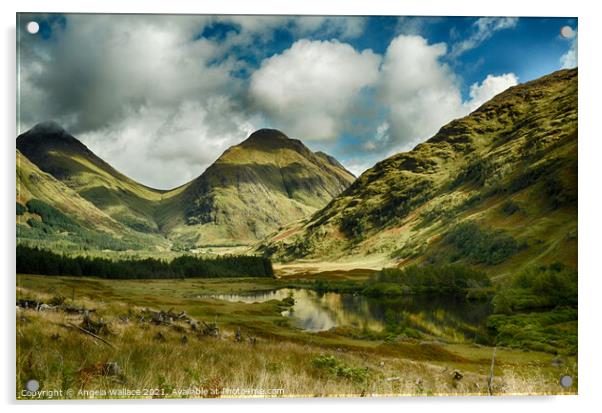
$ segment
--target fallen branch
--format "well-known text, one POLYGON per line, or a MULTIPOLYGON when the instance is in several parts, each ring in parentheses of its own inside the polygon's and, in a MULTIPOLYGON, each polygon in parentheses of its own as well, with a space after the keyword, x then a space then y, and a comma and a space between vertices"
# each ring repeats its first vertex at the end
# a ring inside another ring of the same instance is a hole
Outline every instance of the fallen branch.
POLYGON ((72 323, 68 323, 67 325, 75 328, 86 334, 87 334, 93 337, 110 346, 111 347, 116 349, 116 346, 99 336, 87 330, 72 323))

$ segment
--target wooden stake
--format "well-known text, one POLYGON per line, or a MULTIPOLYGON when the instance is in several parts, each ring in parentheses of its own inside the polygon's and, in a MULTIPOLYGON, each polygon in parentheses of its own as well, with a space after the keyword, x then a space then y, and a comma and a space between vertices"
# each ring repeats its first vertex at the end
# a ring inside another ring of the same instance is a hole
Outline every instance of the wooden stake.
POLYGON ((488 387, 489 395, 493 395, 493 389, 494 371, 494 367, 496 351, 496 347, 494 347, 492 357, 490 372, 488 384, 488 387))

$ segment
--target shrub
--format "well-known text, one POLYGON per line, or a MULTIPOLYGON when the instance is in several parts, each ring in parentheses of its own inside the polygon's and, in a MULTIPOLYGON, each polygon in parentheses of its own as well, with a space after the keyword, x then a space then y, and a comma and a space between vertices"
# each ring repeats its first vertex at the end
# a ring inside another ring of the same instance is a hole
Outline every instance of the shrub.
POLYGON ((16 202, 16 215, 23 215, 26 211, 27 213, 27 208, 23 205, 18 202, 16 202))
POLYGON ((531 268, 514 276, 493 298, 494 314, 487 320, 487 327, 496 338, 497 344, 557 353, 575 354, 577 347, 577 271, 558 263, 531 268))
POLYGON ((410 266, 402 269, 396 268, 385 268, 375 275, 371 277, 363 291, 364 295, 379 296, 389 296, 413 293, 434 293, 455 294, 464 293, 469 289, 488 287, 492 284, 486 274, 466 266, 457 264, 440 266, 433 265, 425 266, 410 266))
POLYGON ((519 211, 520 211, 520 207, 519 206, 515 201, 511 200, 507 200, 502 204, 501 209, 501 210, 505 215, 510 216, 519 211))
POLYGON ((70 218, 54 207, 44 202, 37 199, 31 199, 26 204, 28 210, 32 213, 39 215, 44 223, 50 226, 67 230, 74 229, 79 226, 70 218))
POLYGON ((351 381, 360 383, 366 381, 368 377, 368 370, 365 368, 356 368, 348 366, 337 359, 333 356, 327 355, 321 355, 312 359, 312 364, 315 368, 325 370, 334 376, 343 378, 351 381))
POLYGON ((456 248, 457 254, 451 258, 456 261, 461 258, 465 258, 476 264, 484 264, 495 265, 501 263, 516 253, 526 245, 520 245, 516 240, 506 233, 500 230, 482 229, 476 222, 465 222, 457 226, 448 232, 444 237, 443 242, 456 248))
POLYGON ((496 339, 496 345, 522 348, 553 353, 570 354, 577 354, 577 308, 560 307, 546 312, 536 312, 511 315, 493 315, 488 318, 487 327, 490 332, 496 339))
POLYGON ((514 276, 508 285, 500 291, 493 300, 495 312, 501 312, 496 309, 496 303, 499 307, 502 301, 506 302, 511 311, 522 311, 530 309, 552 308, 560 305, 576 306, 578 294, 577 271, 569 268, 559 263, 555 263, 550 265, 531 268, 514 276))

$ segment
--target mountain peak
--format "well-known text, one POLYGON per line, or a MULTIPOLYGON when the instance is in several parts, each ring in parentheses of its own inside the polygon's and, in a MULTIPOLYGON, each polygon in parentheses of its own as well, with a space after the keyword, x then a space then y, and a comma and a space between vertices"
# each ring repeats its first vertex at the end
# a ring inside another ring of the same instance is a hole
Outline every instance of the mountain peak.
POLYGON ((52 120, 42 122, 35 125, 30 131, 31 133, 38 134, 65 134, 66 132, 64 128, 59 124, 52 120))
POLYGON ((274 150, 287 149, 300 153, 305 156, 311 156, 312 152, 299 140, 290 138, 287 135, 280 131, 275 129, 263 128, 254 132, 245 140, 236 146, 240 149, 249 149, 258 150, 262 152, 273 152, 274 150))
POLYGON ((282 132, 276 129, 262 128, 250 134, 248 138, 241 143, 242 146, 280 146, 294 141, 282 132))
POLYGON ((279 130, 275 129, 266 128, 262 128, 252 133, 246 140, 257 140, 262 139, 260 140, 273 139, 289 139, 288 136, 279 130))
POLYGON ((28 157, 31 155, 30 152, 44 150, 51 147, 69 148, 78 152, 89 152, 88 148, 81 142, 66 131, 61 125, 54 121, 48 121, 36 124, 33 128, 22 134, 17 139, 17 148, 28 157))

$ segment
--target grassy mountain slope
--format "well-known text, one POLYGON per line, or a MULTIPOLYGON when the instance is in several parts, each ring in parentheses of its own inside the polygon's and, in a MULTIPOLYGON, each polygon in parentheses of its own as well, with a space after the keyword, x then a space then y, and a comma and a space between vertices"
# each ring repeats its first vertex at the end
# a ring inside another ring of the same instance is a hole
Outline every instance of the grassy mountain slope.
POLYGON ((283 225, 309 216, 345 189, 355 178, 333 158, 323 153, 314 154, 298 140, 290 139, 279 131, 263 129, 253 134, 244 142, 229 149, 198 178, 178 188, 168 191, 155 190, 138 183, 120 173, 93 153, 84 145, 55 123, 46 122, 17 137, 17 148, 38 167, 66 185, 92 204, 96 208, 120 223, 143 235, 152 234, 170 239, 174 249, 188 249, 206 245, 223 245, 252 244, 283 225))
POLYGON ((341 193, 355 178, 334 159, 324 154, 315 154, 298 140, 291 139, 279 131, 268 129, 263 129, 254 133, 245 141, 228 149, 203 174, 188 185, 179 196, 179 202, 187 205, 170 230, 182 240, 197 245, 230 244, 247 244, 264 237, 277 228, 296 220, 305 218, 328 203, 333 197, 341 193))
POLYGON ((50 246, 56 249, 114 249, 121 250, 142 248, 151 245, 161 246, 161 240, 135 232, 118 222, 51 175, 42 171, 17 150, 16 157, 16 168, 17 236, 19 240, 39 245, 50 246))
POLYGON ((161 200, 163 191, 151 189, 132 180, 120 173, 92 152, 88 148, 52 121, 37 125, 17 138, 17 148, 41 169, 63 182, 116 220, 134 229, 144 232, 156 232, 158 228, 153 215, 155 203, 161 200))
POLYGON ((438 263, 460 261, 483 267, 495 268, 495 273, 502 276, 525 265, 558 261, 576 267, 577 250, 577 69, 561 71, 509 89, 495 97, 466 117, 450 122, 431 139, 408 152, 395 155, 379 163, 359 177, 348 189, 303 223, 292 225, 270 236, 257 249, 282 261, 298 259, 341 260, 381 256, 383 264, 422 262, 438 263))

